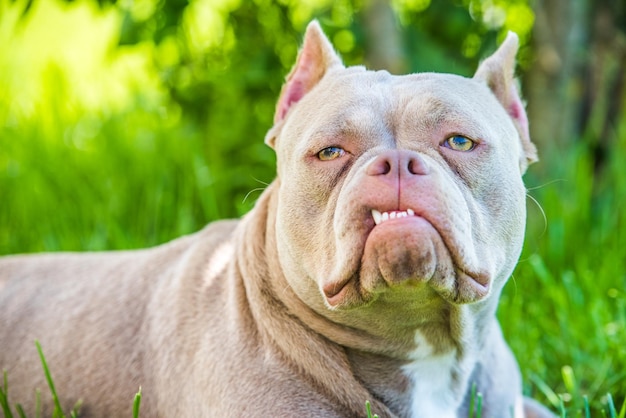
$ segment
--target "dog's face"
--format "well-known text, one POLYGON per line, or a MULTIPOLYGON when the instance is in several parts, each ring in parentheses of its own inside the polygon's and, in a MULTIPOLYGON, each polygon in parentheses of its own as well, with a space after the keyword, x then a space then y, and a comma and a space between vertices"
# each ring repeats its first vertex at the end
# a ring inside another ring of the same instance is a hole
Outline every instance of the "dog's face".
POLYGON ((480 302, 497 293, 511 273, 521 250, 525 221, 525 190, 520 176, 534 157, 534 149, 526 137, 525 115, 512 81, 512 70, 494 65, 510 56, 512 46, 485 62, 474 79, 445 74, 390 75, 386 72, 371 72, 359 67, 344 68, 315 24, 309 28, 302 52, 279 100, 276 123, 267 140, 276 148, 280 188, 276 224, 279 256, 286 278, 301 299, 318 311, 339 311, 373 304, 379 299, 402 301, 436 302, 458 304, 480 302))

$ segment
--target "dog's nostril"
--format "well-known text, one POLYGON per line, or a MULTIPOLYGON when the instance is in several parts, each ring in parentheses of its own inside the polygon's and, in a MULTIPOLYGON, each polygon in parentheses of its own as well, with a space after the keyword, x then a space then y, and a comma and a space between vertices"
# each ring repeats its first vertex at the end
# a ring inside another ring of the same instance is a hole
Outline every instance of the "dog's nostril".
POLYGON ((392 164, 388 158, 382 157, 378 157, 374 162, 369 165, 367 169, 367 173, 372 176, 385 175, 389 174, 392 170, 392 164))
POLYGON ((418 156, 414 156, 409 159, 407 167, 410 174, 417 175, 423 175, 428 174, 429 170, 425 162, 422 158, 418 156))

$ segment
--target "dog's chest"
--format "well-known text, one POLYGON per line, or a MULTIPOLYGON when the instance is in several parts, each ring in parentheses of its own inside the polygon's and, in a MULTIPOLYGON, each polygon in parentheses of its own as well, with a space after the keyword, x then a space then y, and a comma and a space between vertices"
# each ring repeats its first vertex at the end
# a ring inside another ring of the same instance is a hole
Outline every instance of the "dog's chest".
POLYGON ((416 336, 417 348, 412 355, 413 361, 401 368, 411 383, 412 388, 411 393, 410 418, 427 418, 431 417, 444 418, 455 418, 459 403, 454 390, 456 383, 454 378, 457 361, 455 350, 440 354, 434 352, 433 348, 420 333, 416 336))

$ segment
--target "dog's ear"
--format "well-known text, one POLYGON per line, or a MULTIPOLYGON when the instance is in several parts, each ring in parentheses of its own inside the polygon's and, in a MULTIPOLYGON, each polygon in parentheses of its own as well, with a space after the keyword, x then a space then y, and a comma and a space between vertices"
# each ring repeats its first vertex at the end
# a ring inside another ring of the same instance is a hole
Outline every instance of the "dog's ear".
POLYGON ((509 32, 505 40, 493 54, 481 63, 475 74, 473 79, 485 81, 489 87, 511 117, 519 133, 522 143, 524 154, 520 163, 521 173, 525 172, 528 165, 538 160, 536 148, 530 139, 528 120, 524 106, 518 90, 517 82, 514 77, 515 65, 515 59, 519 44, 518 36, 513 32, 509 32))
POLYGON ((336 66, 343 66, 342 62, 316 20, 312 20, 307 27, 302 48, 299 52, 296 63, 289 74, 283 87, 277 104, 274 120, 274 125, 267 134, 265 138, 266 144, 273 148, 281 126, 290 108, 304 97, 322 78, 329 68, 336 66))

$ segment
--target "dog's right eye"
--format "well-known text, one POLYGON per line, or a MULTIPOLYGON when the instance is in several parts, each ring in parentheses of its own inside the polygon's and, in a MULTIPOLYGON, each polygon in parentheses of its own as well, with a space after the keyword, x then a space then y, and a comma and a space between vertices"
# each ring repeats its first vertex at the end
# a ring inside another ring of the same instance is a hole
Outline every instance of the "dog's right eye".
POLYGON ((345 154, 345 150, 339 147, 329 147, 322 150, 317 154, 318 158, 322 161, 328 161, 336 159, 341 157, 345 154))
POLYGON ((450 149, 457 151, 466 152, 471 151, 476 147, 476 142, 464 136, 459 135, 455 135, 448 138, 443 142, 443 146, 450 149))

